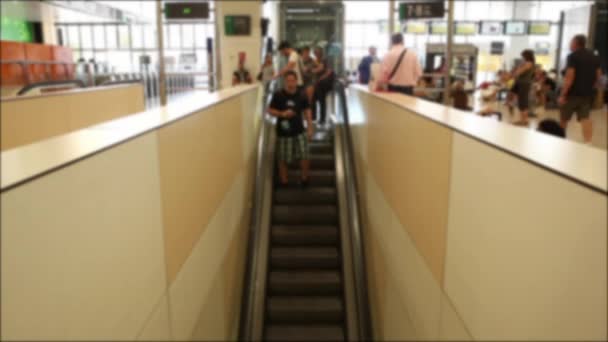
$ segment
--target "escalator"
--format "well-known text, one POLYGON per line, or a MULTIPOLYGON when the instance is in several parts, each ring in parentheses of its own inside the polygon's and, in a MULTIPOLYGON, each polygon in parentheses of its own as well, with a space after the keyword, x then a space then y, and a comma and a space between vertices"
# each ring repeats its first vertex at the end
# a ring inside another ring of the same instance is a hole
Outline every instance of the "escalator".
POLYGON ((300 174, 298 162, 290 166, 288 186, 280 185, 276 170, 274 124, 271 118, 265 118, 258 146, 258 157, 248 254, 239 337, 240 341, 342 341, 371 340, 371 334, 361 233, 359 225, 356 186, 344 89, 339 82, 336 86, 337 110, 332 128, 317 130, 310 144, 311 172, 308 187, 302 187, 299 183, 300 174))
POLYGON ((290 186, 280 186, 277 179, 274 184, 271 226, 270 253, 266 297, 266 314, 264 326, 264 335, 266 341, 337 341, 344 340, 344 313, 342 271, 340 253, 339 221, 335 177, 335 165, 333 135, 331 131, 318 131, 311 144, 311 167, 313 171, 307 188, 302 188, 297 182, 299 171, 293 170, 290 174, 290 186))

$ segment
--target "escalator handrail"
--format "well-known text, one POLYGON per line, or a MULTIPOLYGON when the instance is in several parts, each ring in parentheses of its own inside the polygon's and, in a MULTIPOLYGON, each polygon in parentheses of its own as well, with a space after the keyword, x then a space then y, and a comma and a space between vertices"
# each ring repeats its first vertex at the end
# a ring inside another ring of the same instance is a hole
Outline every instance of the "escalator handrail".
POLYGON ((79 88, 83 88, 85 87, 84 83, 80 80, 74 79, 76 80, 47 81, 34 83, 25 86, 18 91, 17 96, 23 95, 33 89, 43 87, 53 86, 70 85, 74 85, 79 88))
POLYGON ((344 161, 345 183, 349 223, 350 230, 352 257, 353 274, 355 282, 355 298, 357 310, 356 310, 358 325, 358 336, 361 341, 367 341, 372 340, 373 336, 367 286, 367 279, 365 263, 365 256, 363 244, 363 233, 361 225, 361 214, 359 208, 359 196, 357 178, 354 157, 354 146, 352 140, 344 82, 340 80, 336 80, 334 88, 335 96, 338 96, 338 105, 341 109, 337 111, 338 121, 342 123, 344 134, 341 134, 343 149, 344 147, 344 161))
POLYGON ((255 326, 255 321, 261 318, 255 316, 256 308, 260 296, 265 296, 264 286, 258 286, 260 282, 264 283, 266 274, 258 274, 258 263, 265 263, 260 254, 263 239, 268 239, 268 236, 263 236, 262 231, 264 204, 264 195, 266 179, 272 171, 272 167, 266 158, 270 145, 270 136, 274 121, 266 115, 269 97, 277 84, 273 80, 268 87, 269 91, 263 95, 261 119, 262 124, 258 137, 257 148, 256 171, 252 199, 250 226, 247 245, 245 272, 243 286, 238 341, 252 341, 262 339, 255 326))

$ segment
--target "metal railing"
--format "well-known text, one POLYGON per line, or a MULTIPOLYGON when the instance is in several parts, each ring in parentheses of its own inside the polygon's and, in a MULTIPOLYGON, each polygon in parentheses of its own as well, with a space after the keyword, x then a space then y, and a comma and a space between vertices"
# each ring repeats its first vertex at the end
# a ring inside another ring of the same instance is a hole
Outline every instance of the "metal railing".
MULTIPOLYGON (((84 83, 79 80, 65 80, 63 81, 49 81, 33 83, 29 84, 21 89, 17 92, 17 96, 21 96, 25 95, 30 91, 36 89, 42 89, 57 88, 63 86, 73 86, 70 88, 85 88, 84 83)), ((63 89, 65 88, 60 88, 63 89)))
POLYGON ((344 224, 348 228, 345 236, 349 241, 343 241, 343 248, 349 252, 349 260, 343 260, 344 264, 350 261, 350 265, 346 265, 345 269, 350 268, 348 276, 352 278, 351 284, 354 290, 352 294, 353 302, 346 304, 352 306, 347 311, 347 315, 356 316, 346 318, 351 322, 356 322, 355 326, 347 326, 349 334, 348 340, 370 341, 373 337, 367 287, 368 287, 365 264, 364 242, 359 205, 359 196, 353 145, 349 120, 344 81, 336 80, 334 87, 334 94, 336 98, 336 122, 340 138, 338 144, 342 152, 339 159, 343 162, 339 166, 340 175, 343 181, 341 187, 344 192, 344 206, 348 212, 343 216, 349 221, 344 224))
POLYGON ((273 128, 274 120, 266 114, 268 101, 277 83, 273 81, 269 87, 269 91, 264 93, 262 104, 262 125, 258 137, 255 181, 253 191, 250 227, 248 234, 247 257, 242 298, 242 306, 239 329, 239 341, 262 341, 263 330, 266 278, 269 238, 269 222, 273 171, 274 151, 271 147, 274 142, 273 128))

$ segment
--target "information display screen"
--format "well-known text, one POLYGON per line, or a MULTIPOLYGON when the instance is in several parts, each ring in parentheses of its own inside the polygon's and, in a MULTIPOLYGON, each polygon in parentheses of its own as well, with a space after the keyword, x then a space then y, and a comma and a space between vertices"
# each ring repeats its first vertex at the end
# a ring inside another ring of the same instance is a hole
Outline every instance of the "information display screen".
POLYGON ((455 34, 460 35, 473 35, 477 34, 478 28, 478 24, 475 22, 456 22, 455 25, 455 34))
POLYGON ((505 29, 505 34, 508 35, 525 35, 527 31, 526 29, 528 24, 524 21, 508 21, 510 22, 506 22, 505 29))
POLYGON ((551 23, 549 22, 536 21, 529 24, 528 33, 532 35, 547 35, 550 33, 551 27, 551 23))
POLYGON ((399 19, 402 21, 410 19, 433 18, 443 18, 445 13, 445 7, 444 0, 421 0, 416 1, 412 1, 402 2, 399 5, 399 19))
POLYGON ((504 25, 502 22, 496 21, 485 21, 481 22, 481 27, 480 34, 485 35, 502 35, 504 31, 504 25))
POLYGON ((404 33, 413 34, 428 34, 429 29, 427 23, 423 22, 413 22, 409 21, 411 22, 406 22, 404 26, 404 33))
POLYGON ((233 15, 227 15, 224 17, 225 35, 229 36, 238 35, 251 35, 251 17, 242 15, 237 16, 233 15))
POLYGON ((206 2, 165 2, 164 10, 166 19, 209 19, 209 4, 206 2))
POLYGON ((431 23, 431 34, 447 34, 447 23, 443 21, 437 21, 431 23))

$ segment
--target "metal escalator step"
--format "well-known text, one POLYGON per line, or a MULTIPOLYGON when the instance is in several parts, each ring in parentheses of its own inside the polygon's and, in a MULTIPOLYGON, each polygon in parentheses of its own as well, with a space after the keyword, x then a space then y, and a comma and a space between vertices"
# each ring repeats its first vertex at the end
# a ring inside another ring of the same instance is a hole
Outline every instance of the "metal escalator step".
MULTIPOLYGON (((335 160, 333 154, 310 154, 310 159, 311 169, 316 170, 335 170, 335 160)), ((288 165, 291 170, 299 169, 300 167, 299 163, 295 162, 288 165)))
POLYGON ((338 211, 336 205, 274 205, 272 209, 272 222, 275 224, 300 224, 304 225, 309 224, 323 224, 336 225, 338 222, 338 211))
MULTIPOLYGON (((311 170, 309 177, 309 187, 314 187, 335 186, 336 182, 335 177, 335 172, 332 170, 311 170)), ((300 170, 289 171, 289 187, 299 187, 300 174, 300 170)))
POLYGON ((324 142, 331 143, 333 139, 333 132, 330 130, 321 130, 317 129, 314 133, 311 140, 313 142, 324 142))
POLYGON ((274 323, 282 323, 309 324, 322 323, 329 324, 342 322, 343 318, 343 304, 341 298, 337 296, 318 297, 316 296, 278 296, 268 298, 267 303, 267 317, 269 322, 274 323))
POLYGON ((277 342, 281 341, 286 342, 303 342, 307 341, 314 342, 345 341, 343 327, 340 325, 271 325, 266 328, 265 337, 265 341, 277 342))
POLYGON ((339 241, 339 235, 337 226, 313 225, 279 225, 271 227, 271 241, 274 246, 290 246, 331 245, 335 246, 339 241))
POLYGON ((340 295, 342 288, 341 276, 338 271, 317 270, 311 271, 299 271, 279 271, 271 272, 269 279, 269 293, 272 295, 340 295))
POLYGON ((275 190, 274 197, 274 203, 281 204, 335 204, 337 199, 336 189, 332 187, 312 187, 310 186, 306 188, 279 188, 275 190))
POLYGON ((310 153, 315 154, 331 154, 334 152, 334 148, 333 144, 324 142, 311 142, 309 145, 310 149, 310 153))
POLYGON ((337 248, 333 247, 272 247, 270 254, 270 265, 273 270, 300 269, 337 269, 340 265, 340 260, 337 248))

